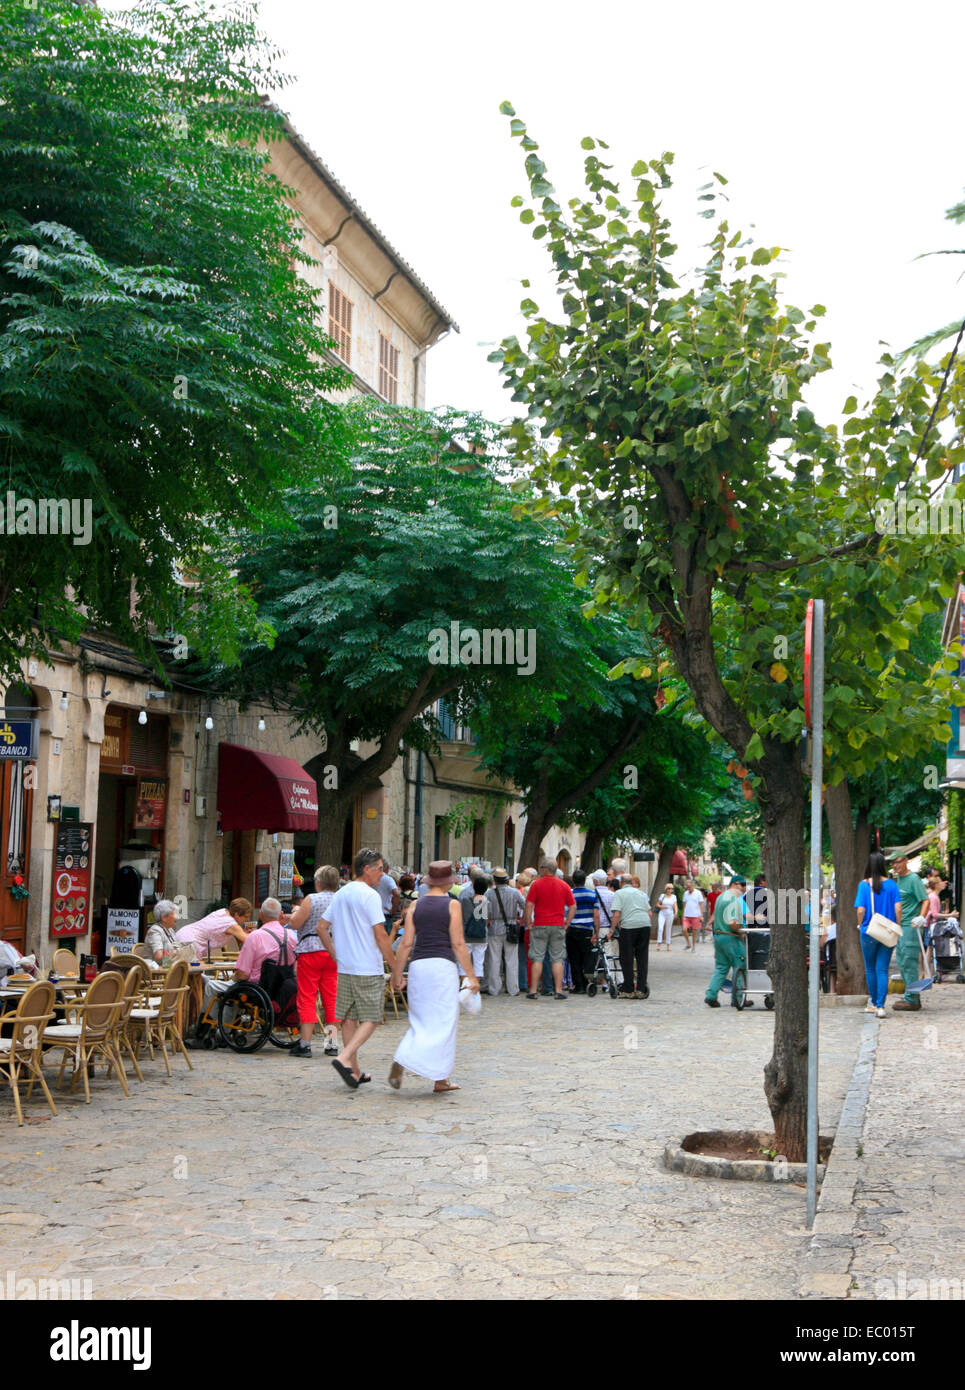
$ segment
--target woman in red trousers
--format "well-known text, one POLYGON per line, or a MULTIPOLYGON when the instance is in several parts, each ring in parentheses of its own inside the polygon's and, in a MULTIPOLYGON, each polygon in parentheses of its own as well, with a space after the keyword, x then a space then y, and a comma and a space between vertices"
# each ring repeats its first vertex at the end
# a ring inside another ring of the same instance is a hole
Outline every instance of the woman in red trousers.
POLYGON ((339 871, 332 866, 323 866, 315 871, 315 892, 304 898, 292 915, 290 926, 298 935, 296 950, 297 1006, 300 1026, 300 1041, 289 1054, 296 1057, 311 1057, 310 1043, 316 1022, 316 998, 320 992, 325 1023, 325 1055, 335 1055, 339 1052, 338 1033, 341 1022, 335 1016, 337 985, 337 964, 323 946, 317 932, 317 924, 324 917, 339 885, 339 871))

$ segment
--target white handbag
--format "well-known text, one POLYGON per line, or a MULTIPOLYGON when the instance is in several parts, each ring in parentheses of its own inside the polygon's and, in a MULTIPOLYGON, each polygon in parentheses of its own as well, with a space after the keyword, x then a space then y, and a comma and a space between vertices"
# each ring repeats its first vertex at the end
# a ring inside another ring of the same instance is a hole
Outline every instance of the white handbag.
POLYGON ((901 936, 901 928, 894 922, 874 910, 874 896, 872 882, 869 878, 868 882, 871 899, 872 915, 867 928, 867 934, 871 936, 889 949, 893 949, 897 944, 901 936))

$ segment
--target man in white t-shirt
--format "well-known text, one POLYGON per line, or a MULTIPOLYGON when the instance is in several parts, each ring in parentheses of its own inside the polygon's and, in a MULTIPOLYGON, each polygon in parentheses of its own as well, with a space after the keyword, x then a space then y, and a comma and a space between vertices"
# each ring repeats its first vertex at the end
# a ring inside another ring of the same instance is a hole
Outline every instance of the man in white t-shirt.
POLYGON ((382 900, 376 890, 382 875, 382 858, 376 851, 363 849, 355 857, 353 863, 354 881, 337 891, 316 929, 324 947, 337 962, 338 978, 335 1017, 342 1020, 343 1049, 331 1063, 351 1090, 372 1078, 360 1071, 358 1052, 384 1018, 385 966, 391 971, 395 964, 390 935, 386 934, 382 900))
POLYGON ((693 878, 688 878, 685 883, 683 898, 683 931, 685 943, 685 948, 695 952, 699 932, 701 927, 704 902, 703 894, 696 888, 693 878), (688 948, 688 935, 691 939, 691 943, 688 948))

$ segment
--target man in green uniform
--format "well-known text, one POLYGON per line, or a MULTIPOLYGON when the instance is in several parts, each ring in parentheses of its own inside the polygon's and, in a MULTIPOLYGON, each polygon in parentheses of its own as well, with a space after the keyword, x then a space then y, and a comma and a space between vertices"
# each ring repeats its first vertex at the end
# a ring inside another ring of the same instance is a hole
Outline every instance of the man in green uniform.
POLYGON ((715 969, 705 996, 705 1003, 712 1008, 719 1008, 718 994, 729 972, 741 968, 745 968, 746 962, 742 930, 744 922, 745 904, 743 894, 747 882, 742 875, 735 875, 725 891, 718 897, 714 910, 713 930, 714 934, 715 969))
POLYGON ((911 921, 921 914, 928 897, 928 891, 919 876, 909 870, 906 855, 898 854, 891 858, 902 907, 902 934, 896 948, 895 959, 905 984, 904 998, 895 1002, 893 1011, 919 1011, 922 1006, 920 993, 910 993, 910 986, 919 981, 920 938, 911 921))

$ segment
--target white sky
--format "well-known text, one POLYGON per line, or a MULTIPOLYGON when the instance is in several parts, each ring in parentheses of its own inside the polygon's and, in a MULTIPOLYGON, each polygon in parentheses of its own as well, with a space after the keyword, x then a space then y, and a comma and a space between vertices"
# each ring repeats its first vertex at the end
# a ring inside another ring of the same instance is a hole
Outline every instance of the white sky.
MULTIPOLYGON (((260 0, 261 24, 283 50, 294 82, 281 97, 295 125, 462 327, 428 354, 428 403, 479 409, 498 420, 514 409, 487 354, 502 337, 521 330, 519 279, 528 275, 537 285, 546 257, 508 203, 526 187, 520 151, 497 107, 508 98, 537 141, 562 205, 582 188, 580 138, 587 133, 610 142, 615 172, 627 173, 634 160, 673 150, 680 197, 675 240, 696 249, 714 225, 697 217, 696 188, 715 168, 729 178, 727 219, 763 244, 785 246, 786 297, 803 308, 823 302, 834 367, 812 391, 811 402, 824 420, 836 417, 846 395, 873 389, 880 338, 898 347, 965 312, 965 259, 914 260, 920 252, 965 244, 963 232, 943 219, 965 186, 961 85, 965 6, 960 0, 810 0, 676 0, 675 4, 517 0, 471 5, 450 0, 369 0, 363 7, 320 0, 260 0)), ((537 288, 532 297, 549 310, 550 297, 537 288)))

